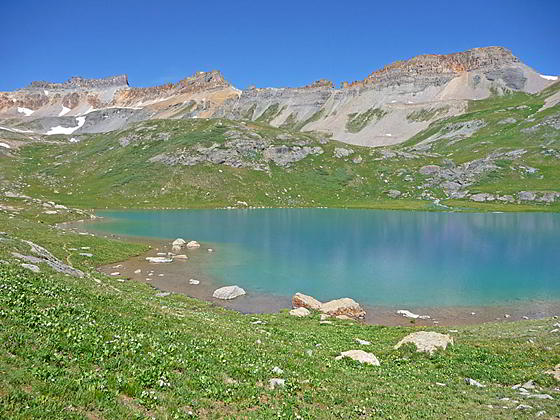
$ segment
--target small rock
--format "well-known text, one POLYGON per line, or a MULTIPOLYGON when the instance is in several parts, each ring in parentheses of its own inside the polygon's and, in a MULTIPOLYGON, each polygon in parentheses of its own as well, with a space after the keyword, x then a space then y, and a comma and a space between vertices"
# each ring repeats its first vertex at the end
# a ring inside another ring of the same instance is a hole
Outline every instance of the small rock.
POLYGON ((274 368, 273 366, 272 372, 276 374, 280 374, 279 375, 283 373, 283 370, 280 368, 276 366, 274 368))
POLYGON ((207 248, 209 249, 207 251, 210 253, 215 251, 211 248, 207 248))
POLYGON ((213 297, 218 299, 227 300, 233 299, 246 294, 245 290, 236 285, 231 286, 227 286, 214 290, 213 297))
POLYGON ((536 388, 535 384, 533 380, 530 380, 528 381, 522 385, 522 388, 529 389, 534 389, 536 388))
POLYGON ((151 263, 171 263, 173 260, 171 258, 165 257, 146 257, 146 260, 151 263))
POLYGON ((356 337, 355 341, 360 344, 363 345, 370 345, 371 343, 371 342, 357 338, 356 337))
POLYGON ((120 272, 113 272, 109 274, 112 276, 116 276, 120 275, 120 272))
POLYGON ((516 407, 516 410, 528 410, 533 408, 534 407, 527 405, 521 404, 516 407))
POLYGON ((134 271, 134 274, 139 274, 143 271, 140 269, 138 269, 134 271))
POLYGON ((530 398, 545 400, 544 399, 552 400, 554 399, 551 395, 547 394, 529 394, 529 393, 523 396, 530 398))
POLYGON ((486 386, 471 378, 465 378, 465 382, 469 385, 481 388, 487 387, 486 386))
POLYGON ((21 265, 22 267, 27 269, 35 273, 39 273, 41 271, 39 267, 36 265, 32 264, 22 263, 21 265))
POLYGON ((546 414, 546 411, 542 410, 544 411, 540 411, 536 413, 536 417, 540 417, 546 414))
POLYGON ((398 309, 397 314, 404 316, 403 317, 414 319, 430 319, 430 316, 426 315, 419 315, 411 312, 407 310, 399 310, 398 309))
POLYGON ((340 360, 343 358, 350 358, 363 364, 368 364, 376 366, 380 366, 380 363, 376 356, 371 353, 368 353, 362 350, 351 350, 340 353, 340 355, 335 358, 335 360, 340 360))
POLYGON ((273 390, 277 388, 281 388, 285 386, 285 380, 283 379, 277 378, 273 378, 269 380, 269 389, 273 390))
POLYGON ((444 387, 448 385, 447 384, 438 382, 434 383, 438 386, 444 387))
POLYGON ((157 297, 166 297, 168 296, 172 294, 169 292, 160 292, 155 295, 157 297))
POLYGON ((197 285, 201 282, 198 280, 194 279, 190 279, 189 282, 189 284, 193 285, 197 285))
POLYGON ((88 257, 92 258, 90 257, 93 257, 93 254, 91 253, 79 253, 80 256, 88 257))
POLYGON ((293 316, 300 317, 304 317, 309 315, 310 313, 311 312, 307 309, 303 307, 298 307, 300 308, 293 309, 289 311, 289 314, 293 316))
POLYGON ((188 256, 184 254, 178 254, 180 255, 176 255, 172 258, 174 259, 187 260, 188 258, 188 256))

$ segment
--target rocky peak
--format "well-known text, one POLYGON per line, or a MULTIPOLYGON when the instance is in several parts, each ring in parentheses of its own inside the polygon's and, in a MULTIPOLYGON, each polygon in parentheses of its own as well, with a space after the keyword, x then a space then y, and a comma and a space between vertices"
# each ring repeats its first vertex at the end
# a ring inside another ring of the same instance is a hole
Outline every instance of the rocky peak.
POLYGON ((320 79, 308 85, 304 86, 304 88, 325 88, 323 87, 329 88, 333 88, 334 86, 333 82, 327 79, 320 79))
POLYGON ((451 54, 439 55, 434 54, 420 55, 407 60, 394 62, 372 73, 364 80, 351 83, 343 82, 342 87, 345 88, 368 85, 380 85, 385 86, 405 82, 412 78, 445 76, 453 77, 459 73, 483 69, 493 69, 510 64, 519 62, 518 58, 512 55, 511 51, 503 47, 484 47, 451 54))
POLYGON ((95 89, 99 89, 115 87, 128 87, 128 78, 126 74, 121 75, 112 76, 104 78, 91 79, 75 76, 71 78, 67 81, 62 83, 56 83, 44 81, 33 81, 28 87, 28 89, 77 89, 82 88, 95 89))
POLYGON ((189 90, 200 90, 217 87, 221 87, 230 86, 229 82, 227 82, 219 70, 213 70, 209 72, 198 71, 193 75, 182 80, 178 82, 177 87, 183 88, 187 88, 189 90))

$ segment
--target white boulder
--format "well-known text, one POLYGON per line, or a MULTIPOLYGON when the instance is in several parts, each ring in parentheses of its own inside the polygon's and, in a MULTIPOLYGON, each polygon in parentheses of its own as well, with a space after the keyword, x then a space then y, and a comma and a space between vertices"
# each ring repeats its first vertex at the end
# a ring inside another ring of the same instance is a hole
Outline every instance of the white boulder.
POLYGON ((447 334, 443 334, 435 332, 419 331, 418 332, 412 333, 403 338, 394 348, 396 349, 400 348, 403 344, 411 343, 415 345, 417 349, 417 352, 426 352, 431 354, 438 349, 446 349, 448 345, 453 345, 453 338, 447 334))
POLYGON ((289 314, 293 316, 300 317, 304 317, 309 315, 310 313, 311 312, 307 309, 303 307, 298 307, 300 308, 293 309, 289 311, 289 314))
POLYGON ((340 353, 340 355, 335 358, 335 360, 340 360, 347 357, 357 361, 363 364, 368 364, 376 366, 380 366, 380 363, 376 356, 371 353, 366 352, 362 350, 351 350, 340 353))
POLYGON ((246 294, 245 290, 236 285, 231 286, 227 286, 214 290, 213 297, 218 299, 227 300, 233 299, 246 294))

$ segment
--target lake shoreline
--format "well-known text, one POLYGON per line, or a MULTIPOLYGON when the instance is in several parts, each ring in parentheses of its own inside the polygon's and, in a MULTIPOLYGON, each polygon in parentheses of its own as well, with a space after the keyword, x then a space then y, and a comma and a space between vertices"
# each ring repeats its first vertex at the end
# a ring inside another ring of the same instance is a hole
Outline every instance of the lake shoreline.
MULTIPOLYGON (((144 237, 110 234, 104 234, 98 231, 85 229, 86 225, 91 220, 65 223, 61 227, 73 229, 103 237, 134 242, 148 245, 152 248, 144 254, 122 261, 98 267, 98 271, 110 276, 115 273, 112 277, 145 283, 160 291, 181 294, 245 314, 276 313, 280 311, 291 309, 291 297, 274 295, 247 290, 247 295, 228 301, 213 298, 212 294, 215 289, 222 286, 209 276, 204 267, 212 263, 211 259, 220 251, 219 244, 201 243, 201 248, 191 250, 183 249, 180 253, 188 254, 189 260, 176 260, 171 263, 150 263, 144 258, 172 252, 171 240, 157 239, 144 237), (191 278, 200 281, 198 285, 188 284, 191 278), (212 248, 214 252, 209 253, 207 248, 212 248)), ((538 319, 554 316, 560 313, 560 301, 521 301, 517 303, 476 306, 441 306, 435 307, 409 306, 381 306, 361 304, 367 313, 363 323, 372 325, 395 326, 446 326, 475 325, 490 322, 507 322, 528 319, 538 319), (428 315, 430 319, 413 319, 397 314, 398 309, 404 309, 419 315, 428 315)), ((103 222, 104 218, 97 218, 94 223, 103 222)))

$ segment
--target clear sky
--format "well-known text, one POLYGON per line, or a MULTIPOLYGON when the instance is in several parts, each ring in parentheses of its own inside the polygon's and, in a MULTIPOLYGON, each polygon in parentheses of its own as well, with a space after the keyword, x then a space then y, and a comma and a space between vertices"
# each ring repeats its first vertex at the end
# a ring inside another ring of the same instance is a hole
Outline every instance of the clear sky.
POLYGON ((182 1, 164 0, 141 1, 0 0, 0 90, 10 90, 22 87, 34 80, 63 81, 72 76, 97 77, 126 73, 132 86, 145 86, 176 81, 199 70, 220 69, 226 78, 240 89, 252 84, 262 87, 300 86, 321 78, 327 78, 337 83, 362 79, 371 72, 393 61, 427 53, 450 53, 480 46, 499 45, 508 47, 527 64, 544 74, 560 74, 560 0, 439 1, 419 0, 414 1, 334 0, 310 1, 302 0, 258 1, 238 0, 182 1))

